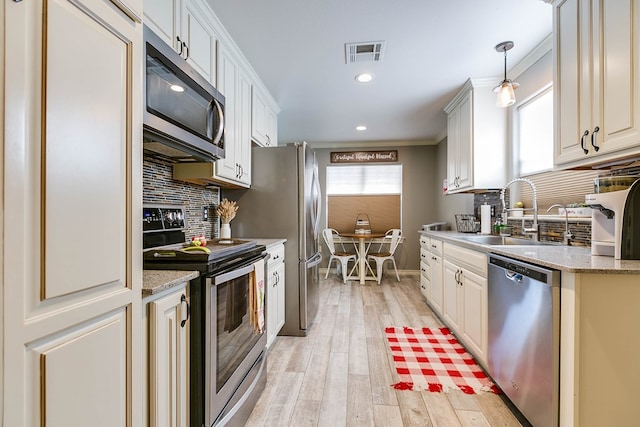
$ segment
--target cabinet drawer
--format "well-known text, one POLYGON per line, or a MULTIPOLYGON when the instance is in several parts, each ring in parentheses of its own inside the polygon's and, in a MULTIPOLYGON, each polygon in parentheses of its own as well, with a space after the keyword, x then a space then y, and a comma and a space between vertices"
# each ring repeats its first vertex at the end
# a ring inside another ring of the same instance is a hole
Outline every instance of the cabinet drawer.
POLYGON ((430 255, 429 251, 425 248, 421 247, 420 250, 420 262, 428 262, 429 257, 430 255))
POLYGON ((487 277, 487 257, 485 253, 472 250, 454 245, 447 242, 444 246, 444 255, 445 259, 453 261, 460 266, 467 268, 485 278, 487 277))
POLYGON ((277 264, 284 262, 285 253, 285 249, 283 244, 272 247, 268 250, 270 257, 268 261, 268 264, 270 267, 277 264))
POLYGON ((426 236, 422 235, 420 237, 420 244, 421 248, 423 248, 428 249, 429 247, 430 242, 430 238, 426 236))
POLYGON ((425 260, 420 262, 420 269, 421 275, 428 279, 432 278, 431 277, 431 270, 427 260, 425 260))
POLYGON ((430 252, 431 252, 437 255, 442 256, 443 252, 443 242, 439 240, 431 239, 430 238, 429 248, 430 252))

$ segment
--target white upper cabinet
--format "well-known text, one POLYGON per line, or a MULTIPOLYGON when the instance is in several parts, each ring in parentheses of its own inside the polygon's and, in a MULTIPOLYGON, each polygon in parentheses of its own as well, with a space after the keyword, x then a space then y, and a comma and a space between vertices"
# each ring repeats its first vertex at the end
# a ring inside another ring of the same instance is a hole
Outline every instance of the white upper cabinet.
POLYGON ((278 141, 277 114, 280 112, 275 102, 270 100, 270 95, 255 85, 252 95, 252 109, 251 132, 251 137, 258 145, 266 147, 278 145, 278 141))
POLYGON ((490 80, 468 79, 461 90, 445 109, 448 116, 447 149, 447 169, 448 193, 453 193, 485 189, 501 188, 506 181, 506 148, 507 134, 506 109, 497 107, 495 103, 496 99, 492 89, 500 79, 496 78, 490 80))
POLYGON ((173 171, 174 178, 201 184, 214 183, 223 187, 241 187, 248 188, 251 184, 251 97, 252 85, 247 73, 242 64, 235 56, 232 51, 221 46, 220 51, 218 75, 220 92, 225 96, 225 158, 217 160, 213 163, 209 162, 187 162, 174 164, 173 171))
POLYGON ((637 64, 640 56, 640 0, 599 1, 595 0, 559 0, 554 3, 555 89, 556 103, 555 128, 555 164, 561 167, 577 167, 611 162, 617 159, 640 154, 640 68, 637 64))
POLYGON ((218 38, 211 23, 212 22, 211 13, 207 5, 200 0, 145 0, 144 7, 144 22, 170 46, 184 58, 205 78, 216 87, 216 55, 218 38))
POLYGON ((220 90, 225 96, 226 103, 225 108, 226 115, 225 132, 225 158, 216 161, 215 172, 218 180, 243 187, 249 187, 251 183, 251 93, 251 83, 240 63, 229 50, 222 48, 220 54, 220 67, 219 71, 220 90))

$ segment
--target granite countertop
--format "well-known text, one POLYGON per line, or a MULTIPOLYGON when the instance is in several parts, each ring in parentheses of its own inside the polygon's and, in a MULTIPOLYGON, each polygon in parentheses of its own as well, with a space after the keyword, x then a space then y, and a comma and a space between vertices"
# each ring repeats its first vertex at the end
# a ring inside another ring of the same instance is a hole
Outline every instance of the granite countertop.
POLYGON ((451 231, 418 231, 425 235, 447 241, 476 250, 503 255, 508 257, 559 270, 576 273, 588 273, 595 274, 599 273, 614 274, 640 274, 640 261, 634 260, 617 260, 612 257, 602 256, 591 256, 591 247, 575 247, 558 244, 537 246, 533 245, 520 246, 516 245, 487 245, 460 239, 470 234, 451 231))
POLYGON ((144 296, 153 295, 176 286, 200 276, 198 271, 186 271, 164 270, 143 270, 143 278, 142 295, 144 296))

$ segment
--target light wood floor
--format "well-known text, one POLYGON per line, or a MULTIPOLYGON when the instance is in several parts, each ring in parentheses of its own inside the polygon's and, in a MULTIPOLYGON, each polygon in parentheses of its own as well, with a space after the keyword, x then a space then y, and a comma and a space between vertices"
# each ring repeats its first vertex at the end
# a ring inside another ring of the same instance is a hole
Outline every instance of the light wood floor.
POLYGON ((309 335, 303 338, 279 336, 272 346, 268 355, 268 379, 266 387, 246 426, 441 426, 445 427, 466 426, 517 426, 521 425, 499 396, 492 393, 468 395, 456 390, 445 393, 394 390, 390 385, 399 382, 384 334, 384 326, 438 327, 443 326, 426 304, 418 286, 419 276, 403 275, 398 283, 390 271, 378 286, 374 281, 363 285, 353 281, 343 285, 332 270, 328 280, 322 280, 320 311, 309 335))

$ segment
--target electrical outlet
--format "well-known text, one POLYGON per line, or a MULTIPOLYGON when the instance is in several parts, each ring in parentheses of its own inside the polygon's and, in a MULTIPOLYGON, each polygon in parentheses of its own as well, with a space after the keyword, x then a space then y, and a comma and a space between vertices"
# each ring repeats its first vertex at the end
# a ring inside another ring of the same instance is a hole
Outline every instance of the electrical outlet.
POLYGON ((205 207, 202 208, 202 216, 203 220, 208 220, 209 210, 209 208, 205 206, 205 207))

